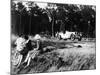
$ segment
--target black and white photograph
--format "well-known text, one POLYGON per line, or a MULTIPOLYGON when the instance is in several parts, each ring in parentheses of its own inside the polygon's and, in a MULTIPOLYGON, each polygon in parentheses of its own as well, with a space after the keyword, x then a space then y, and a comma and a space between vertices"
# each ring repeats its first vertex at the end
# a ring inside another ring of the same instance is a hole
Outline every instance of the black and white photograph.
POLYGON ((47 2, 39 1, 15 0, 11 0, 11 27, 11 49, 10 58, 11 56, 10 62, 11 66, 10 68, 10 72, 12 75, 23 74, 29 74, 42 73, 59 72, 76 71, 91 70, 95 70, 96 68, 96 5, 75 4, 63 3, 47 2))

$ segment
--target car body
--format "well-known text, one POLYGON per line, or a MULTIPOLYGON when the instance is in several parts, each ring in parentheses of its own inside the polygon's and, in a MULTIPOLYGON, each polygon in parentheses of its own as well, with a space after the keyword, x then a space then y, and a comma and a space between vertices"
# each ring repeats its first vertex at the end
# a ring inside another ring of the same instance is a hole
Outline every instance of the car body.
POLYGON ((58 32, 56 35, 56 36, 58 39, 62 39, 66 40, 69 39, 73 40, 78 39, 80 42, 82 38, 82 34, 79 32, 73 32, 65 31, 65 33, 61 32, 58 32))

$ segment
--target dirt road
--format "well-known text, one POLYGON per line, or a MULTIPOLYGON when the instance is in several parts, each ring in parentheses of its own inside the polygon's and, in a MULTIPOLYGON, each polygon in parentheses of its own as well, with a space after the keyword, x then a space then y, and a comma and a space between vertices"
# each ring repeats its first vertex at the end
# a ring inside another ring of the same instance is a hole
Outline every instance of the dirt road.
POLYGON ((66 55, 70 53, 74 53, 85 54, 95 54, 96 48, 95 44, 96 46, 95 42, 80 42, 74 43, 70 42, 72 43, 67 44, 69 43, 65 44, 65 47, 67 48, 62 49, 58 49, 57 52, 60 52, 58 53, 63 54, 63 52, 65 56, 66 55))

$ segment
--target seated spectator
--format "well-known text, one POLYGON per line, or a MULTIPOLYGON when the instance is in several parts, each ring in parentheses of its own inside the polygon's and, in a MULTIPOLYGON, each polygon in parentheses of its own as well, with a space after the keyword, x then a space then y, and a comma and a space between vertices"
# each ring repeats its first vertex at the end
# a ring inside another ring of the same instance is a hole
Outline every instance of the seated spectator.
POLYGON ((28 38, 28 36, 22 36, 18 38, 17 39, 15 43, 16 45, 15 52, 15 56, 14 54, 15 58, 17 54, 20 54, 20 58, 19 56, 18 60, 19 58, 18 62, 17 67, 20 65, 23 59, 23 57, 24 59, 28 52, 28 49, 25 48, 27 48, 26 45, 29 41, 28 38))
POLYGON ((40 53, 41 49, 40 46, 41 48, 40 43, 40 37, 38 38, 39 37, 35 38, 36 42, 36 49, 34 46, 34 49, 28 52, 27 56, 24 62, 24 63, 27 62, 27 65, 25 67, 29 66, 31 59, 34 59, 36 56, 37 55, 40 53))

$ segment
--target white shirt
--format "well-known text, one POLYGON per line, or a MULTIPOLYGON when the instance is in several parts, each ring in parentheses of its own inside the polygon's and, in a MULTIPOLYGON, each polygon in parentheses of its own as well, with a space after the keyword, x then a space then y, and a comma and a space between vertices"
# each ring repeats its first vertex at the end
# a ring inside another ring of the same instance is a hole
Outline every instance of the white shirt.
POLYGON ((15 44, 17 45, 16 48, 18 51, 24 50, 22 49, 25 47, 26 41, 24 38, 20 37, 16 40, 15 44))

